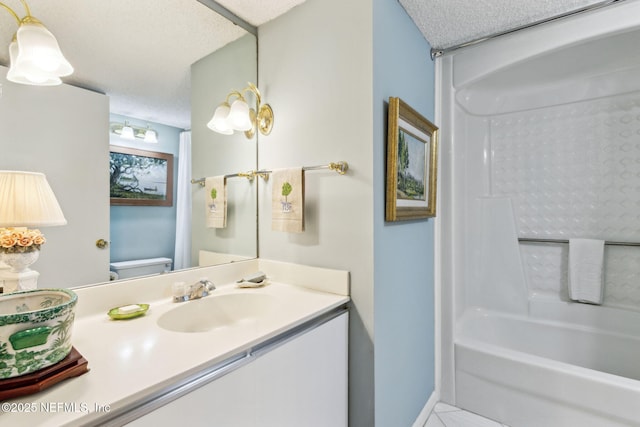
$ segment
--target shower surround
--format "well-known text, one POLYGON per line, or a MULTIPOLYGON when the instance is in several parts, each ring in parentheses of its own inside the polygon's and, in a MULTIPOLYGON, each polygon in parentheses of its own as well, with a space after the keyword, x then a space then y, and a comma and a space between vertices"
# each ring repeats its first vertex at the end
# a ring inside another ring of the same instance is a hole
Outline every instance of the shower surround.
POLYGON ((567 289, 568 244, 518 242, 518 238, 565 240, 572 238, 592 238, 621 242, 640 242, 640 1, 619 2, 606 8, 523 31, 450 53, 438 60, 441 83, 442 188, 440 277, 442 293, 442 397, 446 401, 513 426, 640 426, 640 362, 640 246, 605 246, 604 302, 600 307, 570 301, 567 289))

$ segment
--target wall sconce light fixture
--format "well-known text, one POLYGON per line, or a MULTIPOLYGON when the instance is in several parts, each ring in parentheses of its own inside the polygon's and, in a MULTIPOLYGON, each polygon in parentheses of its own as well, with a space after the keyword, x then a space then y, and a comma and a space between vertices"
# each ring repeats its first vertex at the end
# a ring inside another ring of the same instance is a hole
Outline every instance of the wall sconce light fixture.
POLYGON ((25 0, 20 0, 26 10, 26 16, 22 18, 13 10, 1 1, 0 6, 6 10, 14 17, 18 24, 18 30, 14 35, 9 46, 10 67, 6 77, 10 81, 22 84, 44 86, 58 85, 62 83, 60 77, 68 76, 73 72, 73 68, 63 55, 56 39, 50 31, 37 19, 31 15, 30 10, 25 0))
POLYGON ((157 135, 158 137, 158 132, 148 126, 143 128, 144 127, 140 127, 131 125, 126 120, 124 124, 120 123, 111 123, 111 132, 119 136, 124 139, 131 140, 141 139, 145 142, 152 143, 158 143, 157 135))
POLYGON ((262 135, 268 135, 272 130, 274 118, 273 111, 268 104, 262 104, 260 92, 256 86, 249 82, 247 87, 239 91, 234 90, 228 94, 224 102, 217 107, 211 120, 207 123, 207 127, 216 132, 227 135, 231 135, 235 131, 240 131, 244 132, 246 137, 250 139, 255 135, 257 129, 262 135), (250 107, 245 96, 251 93, 255 99, 255 109, 250 107), (231 103, 229 102, 234 98, 236 99, 231 103))

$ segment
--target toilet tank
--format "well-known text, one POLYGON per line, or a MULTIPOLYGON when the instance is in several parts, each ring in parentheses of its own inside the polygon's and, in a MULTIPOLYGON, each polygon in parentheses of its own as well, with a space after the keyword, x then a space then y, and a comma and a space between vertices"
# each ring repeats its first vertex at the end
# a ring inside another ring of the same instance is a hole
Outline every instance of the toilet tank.
POLYGON ((116 273, 119 279, 129 278, 149 275, 166 273, 171 271, 172 263, 172 259, 161 257, 159 258, 144 259, 116 262, 110 263, 110 270, 116 273))

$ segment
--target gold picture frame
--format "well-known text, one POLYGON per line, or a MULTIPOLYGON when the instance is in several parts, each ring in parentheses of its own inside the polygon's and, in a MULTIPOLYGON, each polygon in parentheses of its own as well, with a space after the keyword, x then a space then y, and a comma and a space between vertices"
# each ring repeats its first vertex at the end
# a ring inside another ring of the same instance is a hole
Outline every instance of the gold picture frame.
POLYGON ((387 160, 386 181, 386 221, 397 221, 436 217, 436 211, 438 128, 403 101, 396 97, 390 97, 388 112, 387 160))

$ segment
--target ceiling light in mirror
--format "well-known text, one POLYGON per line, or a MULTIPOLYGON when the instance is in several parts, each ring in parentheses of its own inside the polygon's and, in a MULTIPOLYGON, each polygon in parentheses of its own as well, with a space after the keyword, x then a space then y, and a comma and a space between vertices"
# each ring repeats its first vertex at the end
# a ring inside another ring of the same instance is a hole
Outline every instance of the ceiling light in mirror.
POLYGON ((158 143, 157 134, 155 130, 151 129, 148 127, 144 134, 144 139, 143 137, 144 142, 151 143, 158 143))
POLYGON ((126 125, 121 128, 120 136, 125 139, 131 140, 135 140, 133 129, 132 127, 125 123, 125 124, 126 125))
POLYGON ((131 125, 127 120, 125 123, 113 122, 110 127, 112 133, 117 135, 124 139, 130 140, 134 140, 138 139, 148 143, 158 143, 158 132, 147 124, 147 127, 140 127, 131 125))

